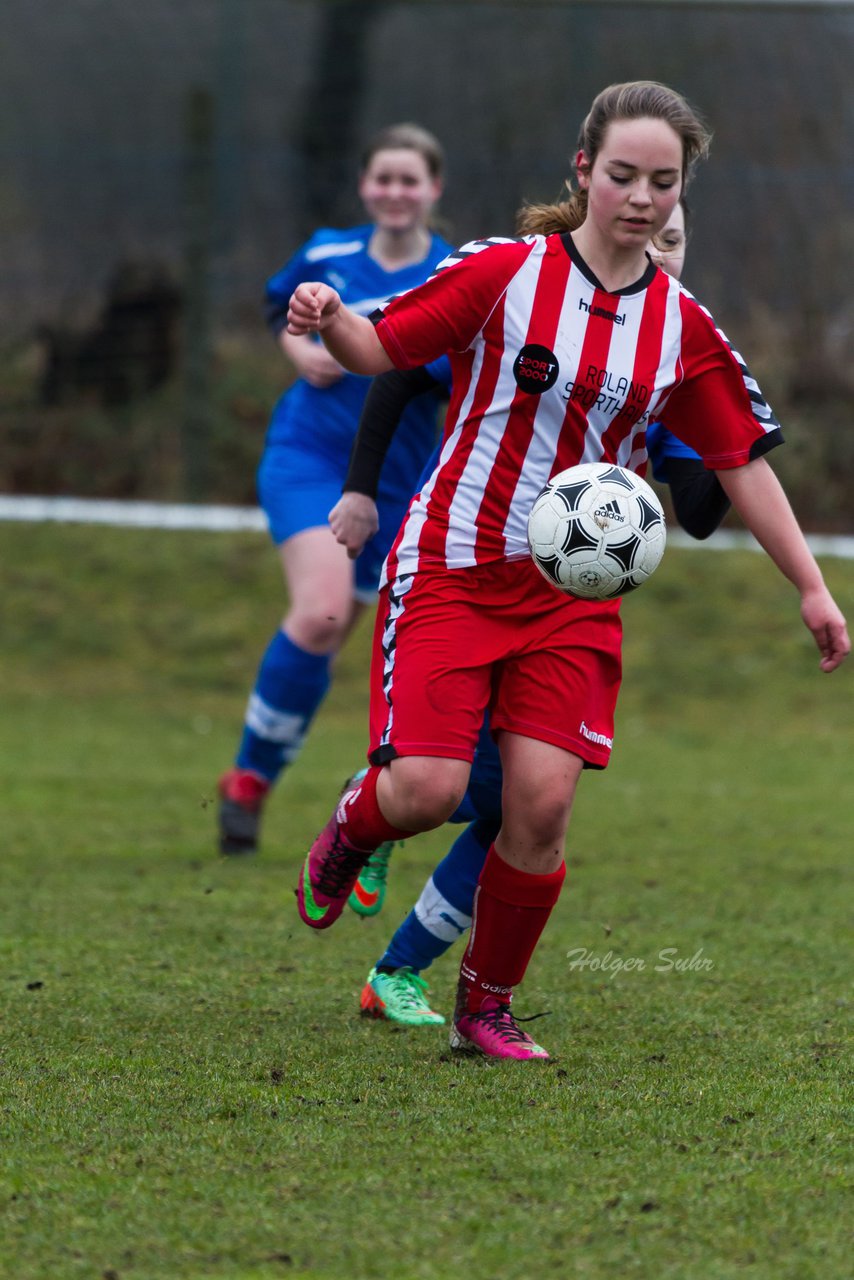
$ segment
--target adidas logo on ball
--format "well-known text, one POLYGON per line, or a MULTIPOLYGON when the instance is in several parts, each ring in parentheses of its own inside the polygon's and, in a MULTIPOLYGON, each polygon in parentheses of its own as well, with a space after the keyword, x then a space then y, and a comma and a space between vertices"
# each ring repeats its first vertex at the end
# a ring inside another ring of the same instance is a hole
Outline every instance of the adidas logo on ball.
POLYGON ((610 600, 638 588, 654 571, 663 556, 666 538, 663 510, 654 490, 637 474, 611 463, 593 463, 574 466, 552 477, 535 501, 528 520, 528 542, 534 562, 542 574, 560 590, 585 599, 610 600))
POLYGON ((604 528, 608 527, 607 521, 616 521, 621 523, 625 523, 624 517, 617 502, 612 500, 601 505, 592 512, 593 517, 600 526, 604 528))

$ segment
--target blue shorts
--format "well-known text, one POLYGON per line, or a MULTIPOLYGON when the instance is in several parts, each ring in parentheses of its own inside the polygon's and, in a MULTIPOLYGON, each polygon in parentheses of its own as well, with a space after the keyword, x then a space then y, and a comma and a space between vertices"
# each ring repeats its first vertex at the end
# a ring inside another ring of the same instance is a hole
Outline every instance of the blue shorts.
MULTIPOLYGON (((329 513, 340 498, 348 461, 336 462, 319 454, 296 449, 288 445, 271 445, 265 449, 257 474, 258 498, 267 518, 272 539, 277 546, 295 535, 308 529, 327 526, 329 513)), ((371 603, 376 596, 382 566, 406 512, 410 495, 404 500, 378 499, 379 530, 366 545, 355 562, 355 596, 364 602, 371 603)))

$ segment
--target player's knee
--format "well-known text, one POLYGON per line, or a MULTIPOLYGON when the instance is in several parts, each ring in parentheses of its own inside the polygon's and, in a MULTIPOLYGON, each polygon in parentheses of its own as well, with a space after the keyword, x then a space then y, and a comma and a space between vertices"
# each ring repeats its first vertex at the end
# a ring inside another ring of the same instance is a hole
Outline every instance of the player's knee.
POLYGON ((319 653, 327 653, 336 652, 341 646, 347 634, 350 618, 349 609, 331 602, 318 602, 319 606, 308 609, 292 610, 285 619, 285 625, 287 632, 296 643, 310 652, 319 653))
POLYGON ((526 841, 536 845, 559 843, 564 839, 569 818, 571 799, 563 788, 545 786, 533 789, 522 806, 508 804, 505 797, 504 814, 504 826, 508 826, 508 814, 512 815, 511 823, 525 829, 517 834, 526 841))
POLYGON ((458 807, 465 793, 467 778, 466 767, 460 762, 422 759, 417 764, 411 760, 400 760, 393 763, 391 772, 393 781, 395 807, 401 818, 400 825, 412 831, 430 830, 444 823, 458 807))

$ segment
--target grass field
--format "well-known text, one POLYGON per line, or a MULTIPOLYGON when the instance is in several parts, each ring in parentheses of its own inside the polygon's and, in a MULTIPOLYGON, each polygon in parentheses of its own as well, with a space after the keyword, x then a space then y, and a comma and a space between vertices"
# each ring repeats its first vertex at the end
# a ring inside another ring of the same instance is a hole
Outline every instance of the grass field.
MULTIPOLYGON (((569 881, 517 1000, 519 1013, 552 1012, 534 1025, 555 1059, 545 1066, 451 1059, 442 1029, 403 1031, 357 1018, 363 978, 449 840, 447 830, 423 837, 398 852, 386 912, 371 922, 347 915, 330 934, 311 935, 297 920, 291 892, 302 853, 364 748, 367 629, 356 635, 306 753, 272 799, 262 855, 232 863, 214 856, 214 780, 231 756, 253 667, 281 608, 276 562, 262 537, 0 525, 0 640, 3 893, 0 897, 0 1274, 20 1280, 347 1277, 411 1280, 643 1277, 652 1280, 824 1280, 851 1275, 847 1232, 846 1027, 850 1013, 850 882, 845 875, 852 842, 853 668, 822 676, 791 589, 759 555, 670 550, 655 580, 625 603, 626 679, 612 768, 584 779, 569 841, 569 881)), ((854 612, 854 565, 826 561, 827 578, 850 617, 854 612)), ((435 1005, 450 1011, 457 956, 430 974, 435 1005)))

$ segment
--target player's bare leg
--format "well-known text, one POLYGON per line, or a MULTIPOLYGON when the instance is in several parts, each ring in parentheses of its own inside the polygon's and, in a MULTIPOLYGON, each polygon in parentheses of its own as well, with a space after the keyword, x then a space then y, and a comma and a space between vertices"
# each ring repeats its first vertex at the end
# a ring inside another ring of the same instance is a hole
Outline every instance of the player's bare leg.
POLYGON ((364 607, 354 599, 353 564, 327 528, 311 528, 290 537, 278 547, 290 608, 265 652, 246 711, 243 735, 235 764, 219 779, 220 804, 219 808, 220 850, 226 854, 252 853, 257 849, 263 807, 278 776, 296 758, 311 722, 329 687, 332 659, 341 648, 364 607))
POLYGON ((461 964, 460 981, 451 1039, 451 1048, 480 1052, 490 1056, 528 1060, 548 1058, 549 1054, 519 1026, 510 1009, 514 988, 522 981, 530 959, 560 893, 565 873, 564 841, 575 790, 584 763, 579 757, 551 745, 514 734, 501 734, 500 742, 504 775, 503 826, 487 857, 475 896, 473 921, 468 948, 461 964))

